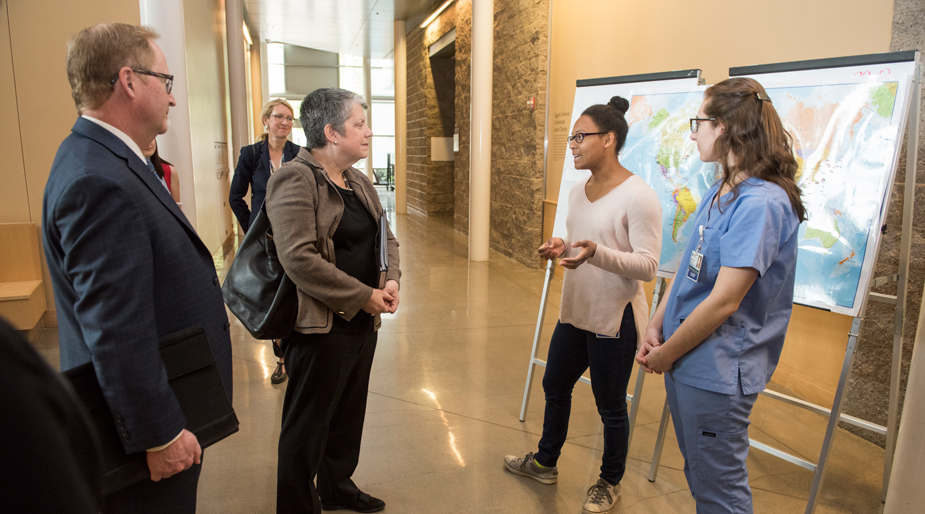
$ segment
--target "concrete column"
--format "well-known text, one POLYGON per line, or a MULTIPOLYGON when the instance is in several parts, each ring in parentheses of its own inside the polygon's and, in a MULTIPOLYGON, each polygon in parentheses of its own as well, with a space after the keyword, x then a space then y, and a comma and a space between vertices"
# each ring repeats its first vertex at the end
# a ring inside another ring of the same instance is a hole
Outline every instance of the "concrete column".
MULTIPOLYGON (((266 39, 262 39, 259 43, 260 61, 261 93, 262 99, 260 105, 260 109, 270 101, 269 94, 268 63, 268 51, 266 39)), ((299 113, 294 113, 295 117, 299 115, 299 113)), ((259 113, 257 115, 259 118, 259 113)))
POLYGON ((883 513, 905 513, 918 512, 925 503, 925 490, 922 486, 925 481, 925 440, 922 436, 925 431, 925 350, 923 346, 925 338, 925 303, 920 311, 903 408, 883 513))
POLYGON ((395 158, 394 162, 395 170, 395 202, 397 214, 407 214, 407 183, 406 178, 407 166, 407 59, 405 21, 397 19, 394 23, 394 48, 393 52, 394 68, 394 77, 395 139, 395 158))
POLYGON ((179 171, 179 175, 182 209, 193 228, 198 230, 198 219, 197 214, 191 138, 186 52, 186 42, 183 0, 139 0, 141 25, 152 27, 160 33, 161 38, 156 42, 165 55, 168 66, 175 78, 172 93, 177 103, 169 112, 169 129, 165 134, 158 136, 159 153, 169 157, 179 171))
POLYGON ((243 7, 242 0, 225 0, 226 35, 229 83, 229 96, 231 116, 231 146, 232 154, 237 155, 238 150, 248 144, 247 91, 244 48, 243 27, 243 7))
MULTIPOLYGON (((363 62, 364 88, 364 92, 365 100, 368 106, 366 113, 368 126, 372 127, 372 122, 373 111, 372 104, 371 69, 371 59, 368 57, 364 57, 363 62)), ((368 149, 368 156, 366 160, 366 172, 370 180, 375 182, 373 167, 373 141, 371 138, 368 149)))
POLYGON ((493 52, 494 0, 479 0, 472 3, 471 99, 470 146, 469 255, 470 261, 487 261, 489 257, 490 229, 491 126, 492 120, 493 52))

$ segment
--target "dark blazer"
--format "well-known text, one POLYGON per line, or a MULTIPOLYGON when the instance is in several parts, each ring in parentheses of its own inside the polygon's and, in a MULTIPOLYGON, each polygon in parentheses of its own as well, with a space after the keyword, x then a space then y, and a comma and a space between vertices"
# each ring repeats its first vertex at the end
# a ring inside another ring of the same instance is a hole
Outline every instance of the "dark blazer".
POLYGON ((45 251, 53 286, 58 319, 61 369, 66 370, 91 360, 127 452, 131 453, 166 444, 186 426, 186 419, 168 383, 158 348, 158 337, 192 326, 202 326, 208 338, 229 400, 232 394, 231 354, 229 325, 212 256, 170 195, 142 160, 115 135, 87 119, 79 118, 57 152, 44 193, 42 229, 45 251))
POLYGON ((0 421, 0 488, 0 497, 4 512, 57 513, 61 512, 95 514, 100 510, 100 473, 98 445, 91 426, 70 387, 10 325, 0 319, 0 421))
MULTIPOLYGON (((229 204, 244 232, 250 227, 265 200, 267 185, 270 175, 270 166, 269 145, 265 140, 248 146, 242 147, 230 188, 229 199, 229 204), (244 199, 249 187, 251 191, 251 211, 244 199)), ((298 154, 301 147, 287 140, 284 147, 283 162, 287 162, 291 160, 298 154)))

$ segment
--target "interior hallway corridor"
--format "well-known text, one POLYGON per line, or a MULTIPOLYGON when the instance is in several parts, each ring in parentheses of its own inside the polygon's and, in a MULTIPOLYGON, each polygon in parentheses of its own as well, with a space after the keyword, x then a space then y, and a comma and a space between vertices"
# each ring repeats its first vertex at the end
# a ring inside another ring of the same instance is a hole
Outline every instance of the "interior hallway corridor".
MULTIPOLYGON (((391 214, 391 223, 401 246, 401 304, 396 314, 384 316, 371 378, 361 461, 354 480, 365 491, 384 500, 390 513, 580 513, 586 489, 597 479, 603 446, 602 428, 588 384, 576 385, 568 440, 559 463, 559 482, 549 486, 503 471, 502 456, 536 451, 543 414, 542 368, 537 368, 526 423, 518 420, 544 274, 493 252, 488 263, 469 263, 466 238, 452 229, 452 219, 391 214)), ((231 328, 234 357, 234 407, 240 422, 240 432, 206 450, 198 500, 200 514, 275 513, 277 446, 285 383, 275 386, 269 382, 276 363, 269 342, 254 340, 232 316, 231 328)), ((693 513, 695 509, 682 472, 683 463, 671 428, 656 483, 646 479, 665 395, 661 376, 647 376, 619 502, 612 513, 693 513)), ((881 513, 880 493, 883 450, 847 432, 839 430, 817 513, 881 513)), ((815 462, 825 428, 825 418, 761 396, 752 415, 751 437, 815 462)), ((747 458, 757 513, 803 513, 813 478, 811 472, 755 450, 747 458)), ((557 318, 561 281, 553 281, 540 355, 545 360, 548 339, 557 318)), ((37 344, 45 357, 57 367, 57 330, 47 329, 37 344)), ((394 214, 394 196, 382 193, 383 203, 394 214)))

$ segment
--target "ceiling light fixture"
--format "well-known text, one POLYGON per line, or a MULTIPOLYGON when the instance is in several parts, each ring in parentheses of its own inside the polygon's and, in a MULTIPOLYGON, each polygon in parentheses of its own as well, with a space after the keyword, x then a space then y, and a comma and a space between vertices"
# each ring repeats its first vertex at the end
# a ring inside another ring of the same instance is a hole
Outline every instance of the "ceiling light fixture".
POLYGON ((424 28, 428 25, 435 19, 451 4, 456 0, 447 0, 436 10, 429 16, 425 20, 420 26, 420 28, 424 28))
POLYGON ((253 45, 253 43, 247 27, 246 23, 242 22, 243 36, 248 46, 249 47, 253 45))

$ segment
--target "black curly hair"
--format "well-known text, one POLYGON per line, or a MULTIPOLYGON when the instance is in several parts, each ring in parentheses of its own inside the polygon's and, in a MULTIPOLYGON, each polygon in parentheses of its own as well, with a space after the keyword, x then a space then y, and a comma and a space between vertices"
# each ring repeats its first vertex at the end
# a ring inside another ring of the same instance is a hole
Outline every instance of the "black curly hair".
POLYGON ((619 154, 623 147, 627 136, 628 126, 625 118, 625 114, 629 108, 629 102, 624 98, 619 96, 615 96, 610 99, 607 105, 603 104, 592 105, 583 111, 582 116, 588 116, 598 127, 600 132, 608 133, 613 132, 616 137, 615 153, 619 154))

